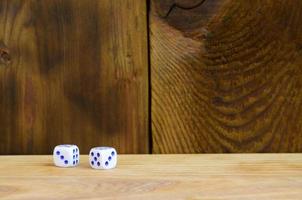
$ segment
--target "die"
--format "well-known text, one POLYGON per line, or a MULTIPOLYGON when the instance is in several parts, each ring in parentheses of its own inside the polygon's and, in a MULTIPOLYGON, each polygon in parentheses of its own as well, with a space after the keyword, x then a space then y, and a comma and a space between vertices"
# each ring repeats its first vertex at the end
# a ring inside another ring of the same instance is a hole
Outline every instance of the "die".
POLYGON ((95 147, 91 149, 89 153, 89 162, 91 167, 95 169, 111 169, 116 167, 117 161, 117 153, 115 149, 111 147, 95 147))
POLYGON ((63 144, 65 145, 59 145, 54 148, 53 155, 53 160, 55 165, 59 167, 73 167, 78 165, 80 160, 80 153, 79 148, 75 145, 63 144))

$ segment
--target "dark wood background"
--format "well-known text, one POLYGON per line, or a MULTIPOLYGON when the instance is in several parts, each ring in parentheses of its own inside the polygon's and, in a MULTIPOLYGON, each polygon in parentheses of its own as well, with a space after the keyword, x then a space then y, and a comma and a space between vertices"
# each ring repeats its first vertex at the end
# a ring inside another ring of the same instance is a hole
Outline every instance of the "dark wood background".
POLYGON ((120 153, 149 153, 148 124, 148 71, 147 48, 147 10, 145 1, 129 0, 22 0, 0 0, 0 43, 1 47, 0 74, 0 154, 45 154, 51 153, 54 146, 63 143, 74 143, 78 145, 83 153, 88 152, 91 147, 101 145, 115 146, 120 153))
POLYGON ((198 153, 243 152, 302 152, 302 8, 302 2, 298 0, 287 1, 277 0, 98 0, 0 0, 0 154, 49 154, 55 145, 63 143, 76 143, 84 154, 93 146, 104 145, 115 146, 120 153, 198 153))

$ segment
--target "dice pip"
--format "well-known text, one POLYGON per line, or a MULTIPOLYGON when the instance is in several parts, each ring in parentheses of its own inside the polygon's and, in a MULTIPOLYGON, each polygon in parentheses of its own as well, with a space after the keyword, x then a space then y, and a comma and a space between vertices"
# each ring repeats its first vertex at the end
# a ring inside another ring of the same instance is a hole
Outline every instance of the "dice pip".
POLYGON ((95 147, 91 149, 89 153, 89 162, 91 167, 95 169, 111 169, 116 167, 117 161, 117 153, 115 149, 111 147, 95 147))
POLYGON ((53 155, 53 160, 55 165, 59 167, 73 167, 78 165, 80 160, 80 153, 79 148, 75 145, 65 144, 63 145, 59 145, 54 148, 53 155))

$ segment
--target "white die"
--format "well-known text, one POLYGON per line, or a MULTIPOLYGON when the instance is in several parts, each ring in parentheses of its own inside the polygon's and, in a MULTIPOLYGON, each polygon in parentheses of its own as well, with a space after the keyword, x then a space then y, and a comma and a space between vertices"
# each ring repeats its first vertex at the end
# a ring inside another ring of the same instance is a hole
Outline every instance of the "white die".
POLYGON ((89 153, 89 162, 91 167, 95 169, 111 169, 116 167, 117 161, 117 153, 115 149, 111 147, 95 147, 91 149, 89 153))
POLYGON ((59 167, 73 167, 78 165, 80 160, 80 153, 79 148, 75 145, 63 144, 65 145, 59 145, 54 148, 53 155, 53 160, 55 165, 59 167))

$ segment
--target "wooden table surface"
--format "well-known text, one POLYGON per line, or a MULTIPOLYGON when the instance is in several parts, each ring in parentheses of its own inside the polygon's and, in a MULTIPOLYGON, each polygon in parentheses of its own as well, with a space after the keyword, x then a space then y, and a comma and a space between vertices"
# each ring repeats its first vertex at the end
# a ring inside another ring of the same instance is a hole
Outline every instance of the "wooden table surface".
POLYGON ((204 154, 202 155, 119 155, 118 168, 111 170, 93 170, 88 166, 88 156, 81 156, 81 163, 79 167, 73 168, 59 168, 52 165, 52 156, 0 156, 0 199, 44 199, 90 199, 135 199, 140 200, 155 199, 186 199, 190 200, 207 199, 296 199, 302 200, 302 154, 204 154))

